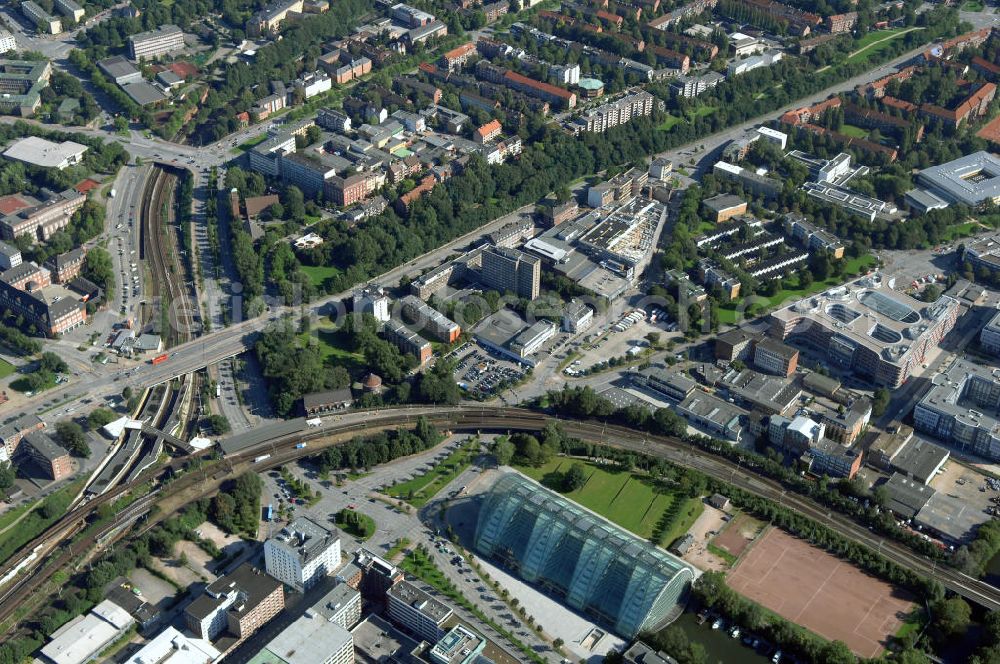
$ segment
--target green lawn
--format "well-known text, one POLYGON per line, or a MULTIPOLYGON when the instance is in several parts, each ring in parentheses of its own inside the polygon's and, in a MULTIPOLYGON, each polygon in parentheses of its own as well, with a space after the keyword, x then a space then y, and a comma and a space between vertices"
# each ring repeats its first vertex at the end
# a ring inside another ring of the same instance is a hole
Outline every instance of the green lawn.
POLYGON ((672 115, 668 115, 666 119, 659 125, 657 127, 658 130, 665 131, 669 131, 675 125, 682 122, 682 118, 672 115))
POLYGON ((785 289, 780 290, 774 295, 768 298, 771 306, 776 306, 792 299, 799 299, 843 283, 863 269, 873 267, 876 261, 873 255, 866 255, 846 260, 842 277, 831 277, 822 281, 816 281, 807 288, 785 289))
POLYGON ((864 61, 888 47, 892 41, 903 35, 911 29, 909 28, 897 28, 895 29, 883 30, 870 32, 856 42, 857 48, 855 52, 845 60, 848 63, 864 61))
MULTIPOLYGON (((772 296, 760 296, 763 300, 762 305, 769 310, 790 302, 841 284, 853 278, 861 270, 873 267, 876 261, 873 255, 866 255, 849 259, 845 259, 843 277, 831 277, 822 281, 815 281, 807 288, 781 289, 772 296)), ((743 303, 742 297, 734 301, 723 304, 719 307, 719 320, 721 324, 737 325, 737 306, 743 303)))
POLYGON ((713 106, 699 106, 689 113, 693 118, 703 117, 709 115, 715 112, 717 108, 713 106))
MULTIPOLYGON (((564 494, 568 498, 593 511, 624 528, 646 539, 653 539, 655 533, 659 533, 656 544, 666 545, 687 531, 704 508, 700 499, 683 497, 668 491, 657 492, 649 479, 641 475, 622 471, 610 471, 593 464, 586 464, 588 476, 586 484, 580 489, 564 494)), ((542 483, 567 470, 575 460, 557 457, 540 468, 520 467, 521 472, 542 483)))
POLYGON ((869 133, 867 130, 850 124, 845 124, 840 128, 839 132, 845 135, 856 138, 865 139, 868 137, 869 133))
POLYGON ((4 378, 14 373, 16 369, 14 365, 4 359, 0 359, 0 379, 4 378))
POLYGON ((979 0, 967 0, 961 7, 962 11, 973 12, 982 12, 985 8, 984 3, 979 0))
POLYGON ((363 541, 368 539, 373 536, 376 530, 376 525, 374 520, 369 516, 356 511, 345 508, 342 512, 337 513, 336 518, 336 524, 340 529, 357 538, 363 541))
POLYGON ((82 488, 86 480, 82 479, 65 486, 47 497, 34 509, 25 516, 16 527, 0 539, 0 562, 4 562, 18 551, 23 546, 41 533, 65 513, 71 501, 82 488))
POLYGON ((944 233, 941 238, 941 242, 945 243, 952 242, 957 239, 967 237, 974 235, 978 231, 983 229, 978 222, 971 221, 965 223, 953 225, 946 228, 944 233))
POLYGON ((322 285, 326 280, 339 274, 341 270, 332 266, 310 266, 302 265, 300 269, 303 273, 307 275, 311 282, 317 287, 322 285))
POLYGON ((268 139, 268 134, 265 132, 260 135, 249 140, 239 145, 238 149, 245 152, 250 150, 250 149, 263 142, 268 139))
POLYGON ((300 334, 299 338, 302 343, 317 343, 319 351, 325 364, 335 363, 343 365, 350 371, 363 366, 364 362, 363 356, 348 349, 346 345, 347 341, 341 332, 329 329, 315 328, 312 331, 300 334))
POLYGON ((386 492, 389 496, 405 500, 415 507, 421 507, 431 500, 441 489, 467 468, 472 462, 479 449, 479 440, 473 439, 452 453, 444 460, 436 465, 432 471, 407 481, 392 486, 386 492))

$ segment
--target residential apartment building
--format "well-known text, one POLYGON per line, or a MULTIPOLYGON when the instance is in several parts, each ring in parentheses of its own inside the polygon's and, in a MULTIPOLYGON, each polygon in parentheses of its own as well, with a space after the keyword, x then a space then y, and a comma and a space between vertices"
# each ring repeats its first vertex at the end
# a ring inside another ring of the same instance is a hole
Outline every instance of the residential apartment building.
POLYGON ((458 339, 461 333, 461 327, 414 295, 408 295, 400 300, 403 316, 413 325, 422 331, 426 331, 431 336, 439 341, 446 343, 453 343, 458 339))
POLYGON ((304 9, 304 0, 276 0, 267 5, 264 9, 253 15, 246 24, 246 32, 252 36, 276 33, 279 29, 281 23, 293 13, 302 13, 304 9))
POLYGON ((79 23, 85 15, 85 10, 73 0, 54 0, 54 6, 60 13, 69 18, 75 23, 79 23))
POLYGON ((562 316, 562 324, 563 330, 575 334, 581 332, 590 327, 593 322, 594 310, 583 302, 573 299, 567 304, 562 316))
POLYGON ((805 217, 794 213, 789 213, 784 218, 784 226, 786 233, 798 240, 807 248, 813 250, 825 250, 831 259, 843 259, 845 248, 843 242, 834 235, 808 222, 805 217))
POLYGON ((20 251, 15 247, 5 242, 0 241, 0 273, 22 264, 22 256, 20 251))
POLYGON ((316 71, 303 74, 294 81, 292 85, 293 89, 298 90, 303 95, 304 99, 309 99, 332 89, 333 81, 327 73, 317 69, 316 71))
POLYGON ((17 47, 16 42, 13 36, 9 31, 0 29, 0 54, 6 53, 12 51, 16 51, 17 47))
POLYGON ((647 117, 651 115, 657 104, 654 96, 644 90, 638 90, 613 101, 588 110, 582 115, 569 123, 569 127, 574 130, 596 133, 602 133, 608 129, 628 122, 637 117, 647 117))
POLYGON ((33 432, 41 431, 45 427, 45 423, 39 418, 32 414, 22 414, 6 424, 0 425, 0 462, 8 462, 14 459, 20 445, 26 436, 33 432))
POLYGON ((858 20, 858 13, 853 11, 840 14, 830 15, 824 20, 827 28, 831 34, 839 34, 849 32, 853 30, 858 20))
POLYGON ((757 338, 757 336, 738 328, 721 333, 716 337, 714 346, 715 358, 730 362, 736 360, 744 361, 748 360, 753 352, 753 343, 757 338))
POLYGON ((248 563, 244 563, 228 574, 217 579, 208 585, 202 595, 194 599, 183 612, 186 627, 199 638, 215 641, 226 632, 236 639, 228 642, 229 649, 235 648, 284 609, 284 592, 282 583, 268 576, 248 563))
POLYGON ((326 198, 339 206, 349 206, 360 202, 371 196, 385 183, 386 175, 383 171, 371 171, 352 174, 346 177, 334 176, 326 180, 324 191, 326 198))
POLYGON ((371 314, 377 321, 384 322, 390 320, 390 305, 391 301, 385 290, 381 286, 375 285, 368 285, 356 291, 353 296, 353 310, 355 314, 371 314))
POLYGON ((442 67, 449 72, 453 72, 462 68, 470 58, 476 54, 476 45, 472 42, 467 42, 443 54, 440 59, 442 67))
POLYGON ((184 34, 178 26, 170 24, 165 24, 154 30, 136 34, 129 37, 128 42, 130 58, 136 61, 147 59, 152 59, 181 50, 185 47, 184 34))
POLYGON ((1000 355, 1000 311, 990 319, 981 331, 979 340, 981 348, 986 352, 995 355, 1000 355))
POLYGON ((781 192, 784 186, 780 181, 760 175, 754 171, 723 161, 718 161, 713 167, 713 174, 721 179, 738 184, 748 193, 768 199, 775 199, 781 192))
POLYGON ((532 79, 513 71, 507 71, 503 76, 503 82, 510 87, 531 96, 542 99, 563 109, 571 109, 575 107, 577 102, 576 94, 559 87, 532 79))
POLYGON ((310 588, 341 566, 341 549, 339 535, 306 517, 298 517, 283 528, 279 534, 267 540, 264 545, 265 565, 269 575, 301 591, 310 588))
POLYGON ((658 63, 670 68, 679 71, 680 75, 686 75, 690 69, 690 60, 689 56, 674 50, 654 45, 650 45, 646 50, 654 55, 658 63))
POLYGON ((27 461, 32 463, 45 474, 47 478, 53 481, 58 481, 72 475, 73 465, 68 451, 63 447, 57 444, 49 435, 42 431, 34 431, 25 435, 21 444, 18 449, 19 455, 15 459, 20 466, 27 461))
POLYGON ((404 580, 392 586, 386 593, 388 616, 395 623, 410 633, 430 643, 437 643, 446 633, 443 624, 454 614, 451 608, 435 599, 408 581, 404 580))
POLYGON ((964 451, 992 461, 1000 460, 1000 421, 996 414, 1000 406, 1000 370, 971 363, 960 359, 955 361, 949 368, 933 377, 931 388, 913 410, 914 429, 936 436, 964 451))
POLYGON ((398 320, 390 319, 383 327, 382 331, 387 340, 393 343, 404 353, 414 355, 421 365, 430 360, 433 354, 432 344, 398 320))
POLYGON ((541 263, 540 259, 515 249, 491 246, 483 250, 482 261, 481 278, 485 285, 500 292, 510 291, 521 297, 533 300, 539 296, 540 286, 541 263))
POLYGON ((725 76, 717 72, 708 72, 704 74, 696 76, 679 76, 670 83, 670 89, 679 96, 687 98, 695 97, 715 87, 725 80, 725 76))
POLYGON ((350 579, 339 583, 330 591, 314 604, 311 610, 323 616, 328 622, 337 624, 346 629, 351 629, 360 621, 362 613, 362 597, 358 589, 350 585, 350 579))
POLYGON ((307 197, 313 197, 318 193, 324 192, 327 182, 337 174, 334 166, 324 162, 318 154, 292 152, 281 155, 279 160, 282 179, 286 182, 298 186, 307 197))
POLYGON ((67 283, 79 276, 85 263, 86 251, 85 247, 79 247, 68 252, 54 256, 44 263, 44 267, 52 274, 52 280, 58 283, 67 283))
POLYGON ((40 6, 31 0, 25 0, 21 5, 21 9, 25 16, 38 28, 45 33, 54 35, 59 34, 63 31, 61 20, 52 16, 40 6))
POLYGON ((8 310, 16 316, 22 317, 26 325, 49 337, 53 337, 85 324, 87 317, 85 303, 74 294, 59 287, 22 289, 8 284, 0 279, 0 310, 8 310))

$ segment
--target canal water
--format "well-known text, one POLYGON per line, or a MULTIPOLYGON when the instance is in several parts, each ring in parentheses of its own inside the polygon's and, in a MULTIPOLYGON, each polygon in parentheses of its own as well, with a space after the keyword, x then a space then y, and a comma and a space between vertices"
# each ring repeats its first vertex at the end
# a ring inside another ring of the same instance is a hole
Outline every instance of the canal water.
POLYGON ((698 624, 696 614, 686 610, 673 624, 681 628, 692 642, 697 642, 705 648, 708 656, 707 660, 708 664, 770 664, 770 659, 754 652, 750 648, 743 645, 740 638, 731 638, 726 632, 711 629, 711 621, 706 621, 703 625, 698 624))

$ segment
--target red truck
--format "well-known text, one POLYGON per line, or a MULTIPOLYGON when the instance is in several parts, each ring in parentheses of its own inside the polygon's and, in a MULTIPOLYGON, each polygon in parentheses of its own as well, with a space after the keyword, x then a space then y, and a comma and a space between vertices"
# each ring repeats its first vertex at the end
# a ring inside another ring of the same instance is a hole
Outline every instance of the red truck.
POLYGON ((162 354, 152 359, 150 362, 153 365, 158 365, 168 360, 168 354, 162 354))

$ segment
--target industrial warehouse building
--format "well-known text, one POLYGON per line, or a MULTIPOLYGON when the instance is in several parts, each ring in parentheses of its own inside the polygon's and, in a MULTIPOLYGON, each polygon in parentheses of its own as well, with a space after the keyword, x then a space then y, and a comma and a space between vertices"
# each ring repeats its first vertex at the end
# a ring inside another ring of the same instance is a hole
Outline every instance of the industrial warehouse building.
POLYGON ((679 614, 694 575, 693 569, 680 559, 658 548, 519 474, 511 473, 501 477, 488 492, 481 508, 475 535, 475 548, 481 555, 515 570, 522 579, 535 587, 544 588, 572 608, 607 624, 623 637, 632 638, 640 633, 659 629, 679 614))

